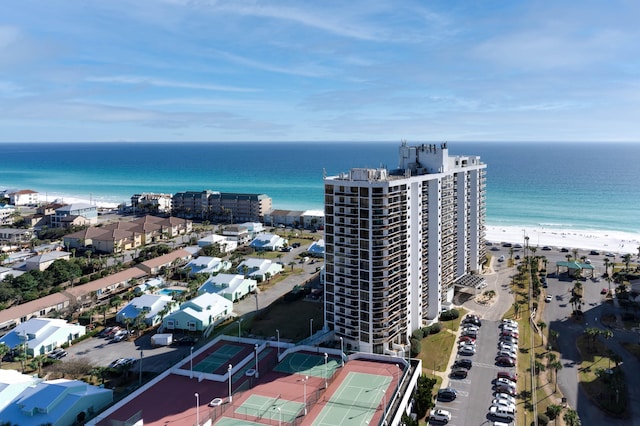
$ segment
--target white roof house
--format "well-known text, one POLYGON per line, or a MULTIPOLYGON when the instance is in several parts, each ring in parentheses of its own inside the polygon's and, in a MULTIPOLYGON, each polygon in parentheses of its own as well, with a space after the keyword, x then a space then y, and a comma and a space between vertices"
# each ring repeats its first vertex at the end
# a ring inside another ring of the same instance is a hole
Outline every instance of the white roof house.
POLYGON ((49 424, 53 426, 64 426, 81 423, 101 411, 113 401, 113 390, 90 385, 80 380, 57 379, 40 382, 23 390, 18 396, 8 403, 0 413, 0 418, 9 424, 30 425, 36 425, 49 424))
POLYGON ((227 253, 231 252, 236 249, 237 249, 238 243, 237 239, 219 235, 215 234, 211 234, 204 237, 197 241, 200 248, 205 247, 217 244, 222 252, 227 253))
POLYGON ((144 313, 145 323, 150 326, 157 324, 161 321, 161 312, 165 314, 164 310, 166 306, 170 311, 173 301, 171 296, 158 294, 144 294, 133 299, 116 314, 116 321, 123 324, 127 318, 135 320, 140 313, 144 313))
POLYGON ((257 236, 250 244, 251 247, 258 251, 264 250, 269 251, 274 251, 278 250, 283 247, 287 244, 287 240, 283 238, 278 235, 269 233, 265 233, 257 236))
POLYGON ((26 260, 25 265, 27 271, 34 270, 38 270, 43 271, 47 269, 53 263, 57 260, 69 260, 71 256, 71 253, 64 251, 52 251, 37 255, 32 257, 26 260))
POLYGON ((27 388, 34 386, 42 380, 32 375, 22 374, 16 370, 0 369, 0 413, 17 397, 27 388))
POLYGON ((219 274, 209 278, 198 290, 199 294, 210 293, 215 293, 233 302, 235 302, 257 289, 257 280, 245 278, 243 275, 225 274, 219 274))
POLYGON ((272 277, 283 271, 283 264, 275 263, 267 259, 250 258, 245 260, 238 266, 237 271, 238 272, 255 279, 259 281, 265 280, 267 276, 267 273, 272 277))
POLYGON ((228 270, 233 264, 229 261, 224 261, 220 258, 216 257, 201 256, 192 260, 182 269, 186 270, 190 270, 189 273, 192 277, 199 273, 211 274, 220 272, 228 270))
POLYGON ((86 333, 86 327, 74 324, 70 324, 61 319, 41 318, 32 318, 27 321, 18 325, 8 333, 0 338, 0 343, 4 343, 10 348, 14 348, 25 342, 27 346, 26 350, 29 355, 33 356, 45 354, 62 345, 80 337, 86 333))
POLYGON ((208 327, 212 325, 216 325, 222 322, 232 315, 233 307, 233 302, 217 294, 209 293, 202 293, 202 294, 182 304, 179 310, 171 314, 163 319, 163 331, 176 330, 203 331, 208 327))

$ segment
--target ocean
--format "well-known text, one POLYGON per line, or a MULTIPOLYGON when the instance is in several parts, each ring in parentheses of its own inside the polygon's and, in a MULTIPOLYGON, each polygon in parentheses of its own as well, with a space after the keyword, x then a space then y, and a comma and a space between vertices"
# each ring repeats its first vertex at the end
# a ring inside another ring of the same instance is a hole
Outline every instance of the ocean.
MULTIPOLYGON (((194 143, 115 143, 1 143, 0 189, 32 189, 41 193, 41 199, 52 201, 57 198, 72 197, 98 202, 129 203, 132 194, 142 192, 176 193, 182 191, 207 189, 224 192, 263 193, 273 198, 274 209, 323 210, 323 175, 334 175, 354 167, 396 167, 400 142, 298 142, 194 143)), ((640 143, 524 143, 448 142, 450 155, 478 155, 487 166, 487 224, 499 226, 528 226, 563 229, 605 230, 640 233, 640 167, 637 162, 640 157, 640 143)), ((409 144, 440 143, 431 141, 408 142, 409 144)))

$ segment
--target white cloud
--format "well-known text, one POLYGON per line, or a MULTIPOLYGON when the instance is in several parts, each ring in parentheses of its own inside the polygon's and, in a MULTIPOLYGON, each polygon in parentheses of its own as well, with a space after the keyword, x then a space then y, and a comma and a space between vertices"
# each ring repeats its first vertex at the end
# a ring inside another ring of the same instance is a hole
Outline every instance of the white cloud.
POLYGON ((85 80, 89 82, 129 85, 146 85, 160 87, 199 90, 220 91, 227 92, 255 92, 259 89, 220 85, 206 84, 170 80, 150 77, 133 76, 121 75, 119 76, 88 76, 85 80))

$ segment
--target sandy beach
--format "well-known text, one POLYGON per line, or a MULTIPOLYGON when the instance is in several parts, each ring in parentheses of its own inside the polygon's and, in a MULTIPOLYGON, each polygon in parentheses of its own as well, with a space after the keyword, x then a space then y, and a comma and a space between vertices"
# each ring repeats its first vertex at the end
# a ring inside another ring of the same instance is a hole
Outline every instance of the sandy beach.
POLYGON ((640 243, 640 234, 629 233, 614 231, 580 230, 564 230, 552 228, 487 226, 486 239, 491 242, 498 243, 506 242, 524 244, 525 236, 529 236, 529 245, 541 248, 545 246, 570 249, 595 250, 605 253, 609 252, 614 253, 638 255, 640 243))

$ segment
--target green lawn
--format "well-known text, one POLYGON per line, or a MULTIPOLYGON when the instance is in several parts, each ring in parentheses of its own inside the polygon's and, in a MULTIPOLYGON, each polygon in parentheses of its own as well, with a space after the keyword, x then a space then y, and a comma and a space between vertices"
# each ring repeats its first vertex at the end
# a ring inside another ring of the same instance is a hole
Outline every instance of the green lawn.
POLYGON ((428 370, 445 371, 452 351, 454 347, 456 336, 444 328, 439 333, 430 335, 422 339, 421 344, 421 351, 417 358, 422 360, 423 369, 428 370))

